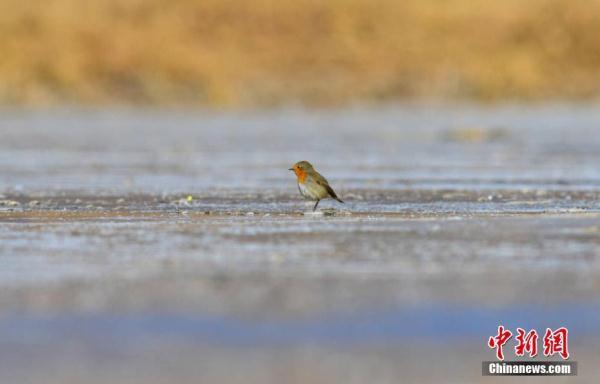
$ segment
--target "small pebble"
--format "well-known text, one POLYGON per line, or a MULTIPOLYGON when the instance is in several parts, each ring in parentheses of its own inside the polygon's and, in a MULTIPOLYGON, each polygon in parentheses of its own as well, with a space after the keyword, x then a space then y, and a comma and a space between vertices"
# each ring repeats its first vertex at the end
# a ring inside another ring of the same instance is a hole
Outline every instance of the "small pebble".
POLYGON ((0 200, 0 206, 4 206, 13 207, 18 206, 21 204, 17 201, 11 200, 0 200))

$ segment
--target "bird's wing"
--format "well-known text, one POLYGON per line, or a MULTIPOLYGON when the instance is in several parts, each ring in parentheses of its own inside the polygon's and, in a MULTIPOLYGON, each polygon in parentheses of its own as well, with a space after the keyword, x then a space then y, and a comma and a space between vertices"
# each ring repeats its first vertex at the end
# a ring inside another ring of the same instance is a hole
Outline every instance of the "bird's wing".
POLYGON ((335 192, 330 186, 326 178, 317 172, 315 172, 315 179, 316 183, 324 187, 327 191, 330 196, 338 201, 343 203, 343 201, 337 196, 335 192))

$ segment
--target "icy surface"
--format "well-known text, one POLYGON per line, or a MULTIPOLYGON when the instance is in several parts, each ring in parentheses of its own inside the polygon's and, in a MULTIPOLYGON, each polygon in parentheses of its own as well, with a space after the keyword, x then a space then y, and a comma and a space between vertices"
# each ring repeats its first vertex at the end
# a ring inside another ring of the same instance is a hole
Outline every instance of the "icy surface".
POLYGON ((552 105, 528 107, 408 106, 321 111, 292 110, 222 114, 184 111, 97 110, 1 111, 0 135, 0 382, 64 383, 263 382, 396 382, 399 376, 422 382, 476 382, 482 379, 476 365, 494 356, 484 343, 501 321, 516 328, 569 326, 580 367, 580 380, 592 382, 599 373, 594 365, 600 328, 600 107, 552 105), (294 175, 286 169, 299 160, 310 160, 346 202, 323 201, 314 215, 297 192, 294 175), (435 356, 441 363, 435 370, 423 363, 435 356))

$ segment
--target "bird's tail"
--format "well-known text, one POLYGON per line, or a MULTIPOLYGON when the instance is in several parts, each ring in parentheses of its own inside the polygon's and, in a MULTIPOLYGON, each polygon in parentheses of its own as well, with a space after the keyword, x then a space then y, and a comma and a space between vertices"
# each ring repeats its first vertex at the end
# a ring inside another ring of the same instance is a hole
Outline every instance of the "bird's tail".
POLYGON ((337 195, 333 189, 332 189, 326 182, 324 186, 327 191, 329 195, 329 196, 338 201, 341 203, 344 203, 337 195))

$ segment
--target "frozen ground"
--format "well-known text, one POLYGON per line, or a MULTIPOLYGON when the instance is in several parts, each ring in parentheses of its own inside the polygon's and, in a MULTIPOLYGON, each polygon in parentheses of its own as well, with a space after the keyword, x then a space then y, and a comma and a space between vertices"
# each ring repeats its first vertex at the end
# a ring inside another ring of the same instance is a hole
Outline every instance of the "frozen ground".
POLYGON ((314 382, 481 382, 481 362, 495 356, 484 344, 500 323, 513 328, 570 327, 572 359, 579 362, 578 382, 595 382, 600 348, 600 106, 481 107, 412 106, 321 111, 294 110, 218 114, 183 111, 101 110, 1 111, 0 130, 0 383, 29 383, 314 382), (323 202, 324 215, 303 215, 308 208, 299 198, 289 166, 302 158, 314 163, 347 203, 323 202))

